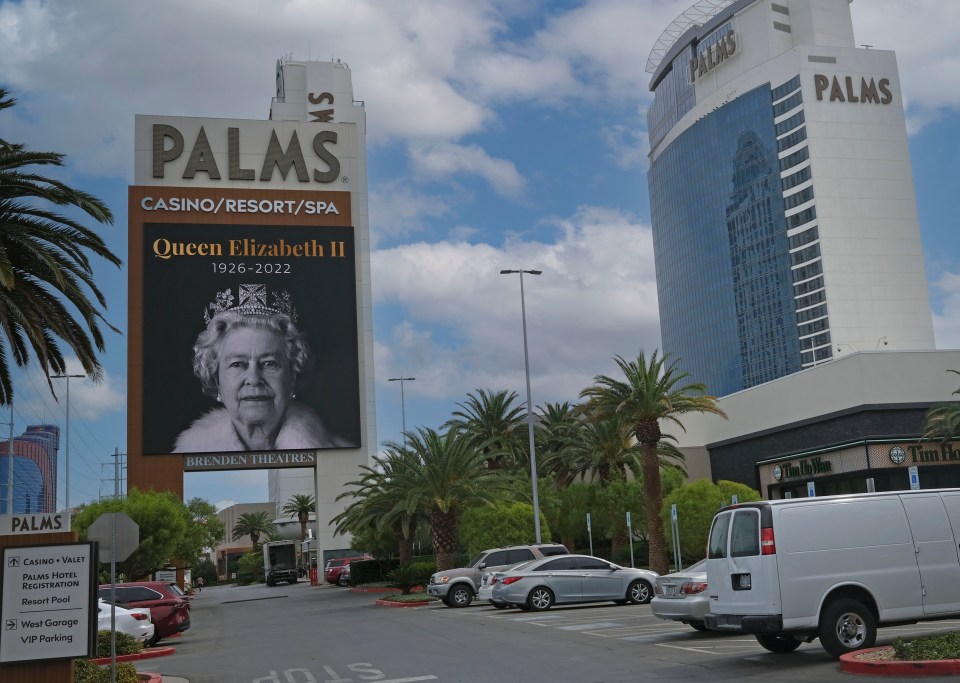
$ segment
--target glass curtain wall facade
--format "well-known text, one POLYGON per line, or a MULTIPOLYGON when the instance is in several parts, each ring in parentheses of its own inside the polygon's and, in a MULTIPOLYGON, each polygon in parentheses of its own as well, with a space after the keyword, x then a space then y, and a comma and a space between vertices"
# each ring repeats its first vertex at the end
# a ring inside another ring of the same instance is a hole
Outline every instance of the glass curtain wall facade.
POLYGON ((803 367, 797 329, 797 309, 792 286, 790 243, 786 233, 788 223, 780 178, 781 166, 771 87, 758 87, 705 116, 677 137, 650 165, 649 182, 663 346, 697 382, 705 383, 710 394, 723 395, 794 372, 803 367))

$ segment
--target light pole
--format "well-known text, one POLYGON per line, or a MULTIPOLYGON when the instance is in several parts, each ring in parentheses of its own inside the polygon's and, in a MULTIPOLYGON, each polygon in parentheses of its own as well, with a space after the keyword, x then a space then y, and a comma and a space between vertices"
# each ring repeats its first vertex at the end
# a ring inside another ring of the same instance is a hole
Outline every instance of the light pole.
POLYGON ((58 379, 62 378, 66 379, 66 433, 65 466, 65 490, 64 494, 65 504, 65 509, 69 518, 70 512, 70 506, 69 502, 70 490, 70 411, 70 396, 69 387, 71 378, 84 378, 86 375, 74 374, 66 374, 62 375, 53 375, 50 379, 58 379))
POLYGON ((531 388, 525 309, 525 304, 523 278, 523 274, 539 275, 543 272, 539 270, 527 270, 521 269, 513 270, 505 269, 500 271, 501 275, 520 274, 521 305, 525 369, 526 381, 529 443, 530 461, 535 529, 535 539, 537 544, 541 543, 541 531, 539 515, 538 488, 534 437, 534 415, 531 388))
POLYGON ((401 394, 402 429, 405 444, 406 442, 405 413, 404 383, 406 381, 415 381, 416 378, 412 377, 404 377, 401 375, 400 377, 387 379, 389 382, 400 381, 401 394))

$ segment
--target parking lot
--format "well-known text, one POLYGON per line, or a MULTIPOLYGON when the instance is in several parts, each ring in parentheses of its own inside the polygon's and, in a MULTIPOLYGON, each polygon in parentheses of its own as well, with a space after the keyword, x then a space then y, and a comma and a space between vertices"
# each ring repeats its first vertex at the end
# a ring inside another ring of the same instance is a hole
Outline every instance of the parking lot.
MULTIPOLYGON (((728 635, 712 632, 699 632, 686 625, 660 619, 652 615, 649 605, 633 606, 600 605, 555 607, 547 612, 533 613, 516 610, 499 610, 483 605, 476 605, 465 610, 452 610, 439 605, 431 605, 430 609, 454 613, 457 617, 493 620, 497 624, 507 622, 532 629, 548 629, 604 639, 615 639, 654 647, 667 648, 710 657, 747 657, 758 655, 775 657, 761 647, 753 636, 739 635, 728 635)), ((898 636, 910 638, 919 635, 960 630, 960 620, 941 621, 880 629, 877 645, 887 645, 898 636)), ((801 645, 797 652, 811 651, 824 655, 818 640, 801 645)))
MULTIPOLYGON (((435 602, 423 607, 394 608, 375 605, 379 595, 330 586, 299 585, 270 587, 259 586, 207 588, 194 599, 192 628, 174 642, 176 654, 143 662, 139 669, 187 678, 191 683, 335 683, 440 681, 450 683, 614 683, 708 679, 715 681, 758 681, 784 683, 856 680, 823 651, 816 640, 785 656, 766 652, 753 637, 707 633, 653 617, 649 606, 602 604, 554 608, 538 613, 495 609, 482 603, 456 610, 435 602)), ((881 630, 879 644, 890 643, 896 636, 960 630, 958 619, 881 630)))

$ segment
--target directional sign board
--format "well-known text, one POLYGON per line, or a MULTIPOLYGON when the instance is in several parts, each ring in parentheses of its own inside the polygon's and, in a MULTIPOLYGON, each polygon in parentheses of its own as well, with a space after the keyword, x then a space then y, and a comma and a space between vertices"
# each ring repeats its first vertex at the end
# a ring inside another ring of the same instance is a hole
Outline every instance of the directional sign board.
POLYGON ((99 542, 99 559, 101 563, 110 563, 112 558, 111 546, 114 545, 113 538, 116 546, 115 558, 116 562, 123 562, 136 550, 139 544, 139 527, 129 516, 122 512, 103 513, 88 527, 87 534, 88 540, 99 542), (114 520, 116 525, 113 529, 114 520))
POLYGON ((95 543, 71 543, 67 544, 7 547, 3 549, 2 560, 4 569, 2 591, 0 598, 0 663, 90 657, 95 656, 96 572, 95 543))

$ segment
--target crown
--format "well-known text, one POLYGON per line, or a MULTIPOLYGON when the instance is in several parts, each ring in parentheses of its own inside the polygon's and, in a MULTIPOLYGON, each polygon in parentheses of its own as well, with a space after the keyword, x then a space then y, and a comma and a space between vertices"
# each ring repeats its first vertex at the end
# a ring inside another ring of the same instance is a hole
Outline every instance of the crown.
POLYGON ((295 325, 297 321, 297 312, 293 305, 289 291, 271 292, 273 303, 268 305, 268 293, 266 284, 259 284, 238 284, 238 303, 234 306, 234 296, 231 288, 217 292, 213 300, 207 306, 204 312, 204 322, 208 323, 219 313, 230 310, 246 315, 266 315, 279 314, 286 315, 295 325))

